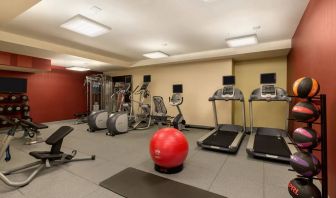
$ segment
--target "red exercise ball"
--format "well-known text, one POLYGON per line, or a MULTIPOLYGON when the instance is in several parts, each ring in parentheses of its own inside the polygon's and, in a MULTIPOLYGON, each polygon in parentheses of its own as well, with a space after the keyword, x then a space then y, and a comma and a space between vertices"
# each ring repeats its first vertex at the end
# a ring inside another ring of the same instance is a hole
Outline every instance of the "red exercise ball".
POLYGON ((157 131, 153 136, 150 142, 150 153, 151 157, 155 164, 155 169, 160 172, 169 173, 173 173, 181 171, 183 168, 183 163, 187 156, 188 152, 188 143, 183 133, 178 130, 174 128, 162 128, 157 131))

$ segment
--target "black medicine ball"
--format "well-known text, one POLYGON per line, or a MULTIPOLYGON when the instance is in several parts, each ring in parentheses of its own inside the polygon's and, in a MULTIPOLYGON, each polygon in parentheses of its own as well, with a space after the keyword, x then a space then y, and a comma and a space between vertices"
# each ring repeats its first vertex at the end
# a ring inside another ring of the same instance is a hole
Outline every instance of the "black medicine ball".
POLYGON ((310 102, 299 102, 293 107, 292 112, 293 117, 297 120, 301 121, 312 122, 318 119, 319 117, 319 111, 318 107, 314 104, 310 102))
POLYGON ((321 164, 320 162, 314 155, 307 152, 298 152, 290 156, 290 163, 293 169, 298 173, 303 176, 308 177, 312 177, 318 174, 320 174, 319 173, 321 169, 321 164))
POLYGON ((304 77, 295 81, 293 85, 293 91, 294 95, 299 97, 302 98, 308 98, 316 96, 319 93, 320 87, 319 83, 314 79, 309 77, 304 77))
POLYGON ((293 198, 322 198, 320 190, 311 182, 307 179, 303 178, 296 178, 292 180, 291 180, 288 185, 288 190, 290 194, 293 198))
POLYGON ((293 133, 293 139, 299 148, 304 149, 310 148, 314 148, 318 145, 319 141, 319 138, 317 133, 315 130, 308 127, 305 127, 301 128, 297 128, 293 133))

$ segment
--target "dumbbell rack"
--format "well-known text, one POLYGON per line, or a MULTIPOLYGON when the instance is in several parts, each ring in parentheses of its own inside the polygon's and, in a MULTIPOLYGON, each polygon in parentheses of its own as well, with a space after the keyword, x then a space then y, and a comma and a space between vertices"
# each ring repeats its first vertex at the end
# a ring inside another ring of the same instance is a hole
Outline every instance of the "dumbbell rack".
MULTIPOLYGON (((327 98, 325 94, 321 94, 312 98, 307 98, 308 103, 309 102, 319 102, 320 106, 320 122, 312 122, 296 121, 299 122, 306 123, 308 128, 312 128, 313 125, 319 125, 320 127, 320 133, 321 137, 320 146, 321 149, 307 149, 308 152, 312 154, 314 152, 312 151, 317 151, 321 152, 322 173, 322 177, 314 177, 308 178, 311 182, 314 180, 320 180, 322 184, 322 198, 328 198, 328 176, 327 145, 327 113, 326 108, 327 110, 327 104, 326 102, 327 98)), ((289 96, 292 97, 297 98, 299 97, 293 96, 289 96)), ((294 119, 289 119, 292 120, 296 120, 294 119)), ((300 176, 298 177, 302 177, 304 176, 300 176)), ((294 170, 289 170, 292 171, 294 170)))
MULTIPOLYGON (((15 106, 19 106, 22 108, 18 111, 15 111, 14 108, 12 112, 6 112, 6 110, 5 110, 2 112, 0 112, 0 115, 4 115, 13 118, 30 119, 31 121, 30 114, 30 110, 28 102, 28 100, 24 101, 25 100, 21 100, 21 96, 26 94, 22 94, 4 93, 0 93, 0 97, 2 97, 5 99, 1 101, 0 100, 0 105, 8 106, 9 105, 15 106), (11 96, 15 96, 19 99, 13 101, 9 99, 11 96), (23 107, 24 106, 28 107, 28 109, 26 110, 22 109, 23 107)), ((0 128, 4 128, 9 126, 6 124, 4 125, 0 125, 0 128)))

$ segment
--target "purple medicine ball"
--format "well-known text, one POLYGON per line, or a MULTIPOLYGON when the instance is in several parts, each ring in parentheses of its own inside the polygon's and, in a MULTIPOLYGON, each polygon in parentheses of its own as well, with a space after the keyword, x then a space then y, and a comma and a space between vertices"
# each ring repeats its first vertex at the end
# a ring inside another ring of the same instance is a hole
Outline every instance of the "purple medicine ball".
POLYGON ((294 154, 293 154, 290 159, 290 163, 293 169, 298 173, 303 176, 308 177, 312 177, 316 175, 320 172, 321 168, 321 166, 320 162, 314 155, 307 152, 298 152, 294 154))

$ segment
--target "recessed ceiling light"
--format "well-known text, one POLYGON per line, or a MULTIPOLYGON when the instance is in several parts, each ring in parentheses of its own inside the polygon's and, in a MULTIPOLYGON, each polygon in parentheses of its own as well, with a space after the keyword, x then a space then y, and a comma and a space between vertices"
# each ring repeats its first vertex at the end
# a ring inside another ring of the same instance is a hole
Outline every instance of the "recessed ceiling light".
POLYGON ((154 59, 168 57, 168 55, 160 51, 154 51, 156 52, 152 52, 144 54, 142 55, 148 58, 154 59))
POLYGON ((76 15, 61 25, 61 27, 77 33, 85 35, 90 37, 94 37, 99 36, 108 32, 112 29, 111 28, 105 25, 99 23, 93 20, 88 18, 81 15, 76 15))
POLYGON ((67 67, 66 69, 74 71, 81 71, 81 72, 85 71, 89 71, 90 69, 89 68, 79 67, 67 67))
POLYGON ((257 36, 254 34, 255 35, 250 35, 238 37, 232 38, 227 39, 226 42, 229 47, 239 47, 244 46, 257 44, 258 42, 257 36))

